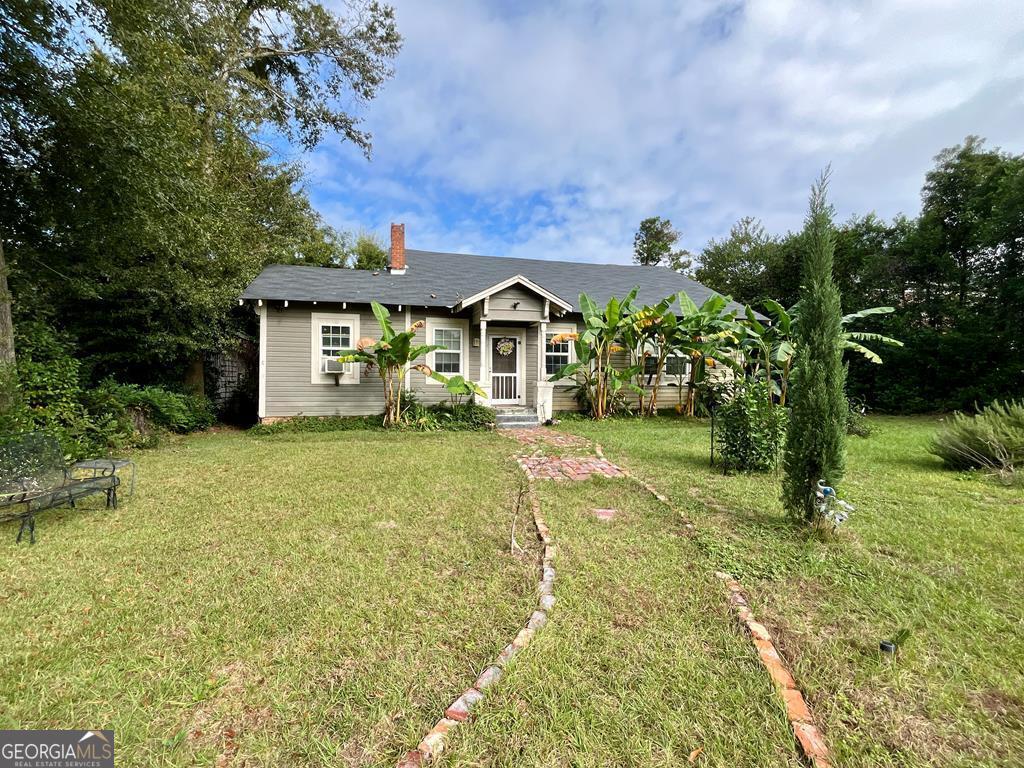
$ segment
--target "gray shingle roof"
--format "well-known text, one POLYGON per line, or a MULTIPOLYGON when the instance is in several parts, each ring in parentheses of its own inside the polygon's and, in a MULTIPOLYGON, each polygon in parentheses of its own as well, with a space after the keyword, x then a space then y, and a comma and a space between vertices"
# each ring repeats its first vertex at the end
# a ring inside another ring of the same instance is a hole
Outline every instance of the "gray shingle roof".
POLYGON ((613 296, 621 298, 635 286, 639 287, 637 299, 640 304, 653 304, 670 295, 683 290, 698 306, 715 291, 667 268, 632 265, 605 265, 406 250, 407 270, 405 274, 392 276, 389 272, 270 264, 246 289, 240 298, 247 299, 367 303, 372 300, 388 305, 452 307, 460 301, 510 277, 521 274, 563 299, 578 313, 578 294, 584 291, 601 305, 613 296))

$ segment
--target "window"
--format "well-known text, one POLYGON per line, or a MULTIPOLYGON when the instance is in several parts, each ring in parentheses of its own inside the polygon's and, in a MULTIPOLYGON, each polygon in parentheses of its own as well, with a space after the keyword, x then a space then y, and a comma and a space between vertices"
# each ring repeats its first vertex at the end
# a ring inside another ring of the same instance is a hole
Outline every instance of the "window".
POLYGON ((685 357, 679 354, 675 354, 668 357, 666 361, 666 373, 671 376, 676 376, 681 377, 686 375, 687 367, 687 362, 685 357))
POLYGON ((355 314, 317 313, 310 314, 310 327, 311 341, 310 352, 311 384, 328 386, 356 384, 360 382, 360 366, 338 364, 334 362, 344 351, 353 349, 359 336, 360 327, 359 316, 355 314))
MULTIPOLYGON (((663 370, 663 378, 668 377, 683 378, 687 373, 687 360, 685 356, 678 353, 670 354, 666 359, 663 370)), ((648 342, 646 349, 648 356, 644 358, 644 375, 653 378, 657 373, 657 366, 659 354, 659 348, 657 344, 648 342)), ((666 382, 670 384, 675 382, 666 382)))
POLYGON ((350 325, 320 324, 321 343, 321 357, 334 359, 340 356, 343 350, 352 349, 351 339, 352 335, 350 325))
POLYGON ((570 353, 572 342, 567 339, 562 339, 557 343, 553 343, 553 338, 562 332, 549 332, 546 334, 545 355, 545 371, 548 376, 553 375, 562 367, 569 364, 570 360, 570 353))
POLYGON ((433 343, 443 348, 434 352, 434 368, 436 372, 449 375, 462 373, 462 330, 457 328, 434 328, 434 334, 433 343))

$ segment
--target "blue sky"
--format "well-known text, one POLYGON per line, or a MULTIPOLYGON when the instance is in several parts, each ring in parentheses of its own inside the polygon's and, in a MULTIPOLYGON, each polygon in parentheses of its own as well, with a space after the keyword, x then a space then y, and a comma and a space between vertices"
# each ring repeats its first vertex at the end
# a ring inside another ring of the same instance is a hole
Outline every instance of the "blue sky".
POLYGON ((386 233, 389 221, 405 221, 410 248, 609 263, 629 261, 636 224, 647 215, 668 216, 683 233, 683 246, 697 252, 711 237, 722 237, 741 215, 758 216, 772 232, 801 226, 809 185, 826 164, 833 167, 832 198, 840 218, 873 210, 883 216, 917 213, 922 178, 937 151, 974 133, 1007 150, 1024 151, 1024 10, 1018 0, 915 0, 882 2, 757 0, 746 2, 462 2, 458 0, 393 0, 404 45, 391 80, 377 99, 360 111, 375 140, 372 160, 333 137, 305 157, 308 190, 315 206, 335 228, 386 233))

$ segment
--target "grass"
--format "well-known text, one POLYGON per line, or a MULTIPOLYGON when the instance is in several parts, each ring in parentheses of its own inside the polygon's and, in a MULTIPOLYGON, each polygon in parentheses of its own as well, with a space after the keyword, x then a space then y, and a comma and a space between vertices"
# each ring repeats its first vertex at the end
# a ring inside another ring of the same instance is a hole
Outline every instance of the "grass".
MULTIPOLYGON (((348 431, 325 434, 206 433, 140 454, 137 496, 117 510, 54 511, 40 517, 37 546, 14 546, 15 524, 0 524, 0 728, 114 727, 120 765, 388 766, 415 744, 448 704, 514 635, 535 604, 536 551, 509 555, 510 510, 520 482, 511 441, 491 433, 427 434, 348 431)), ((798 766, 800 762, 779 699, 728 609, 715 569, 734 571, 749 589, 755 614, 770 626, 827 734, 839 766, 1011 766, 1024 752, 1024 582, 1024 507, 1019 493, 973 474, 946 472, 925 449, 936 424, 928 419, 874 419, 875 435, 850 441, 849 474, 840 491, 859 508, 838 538, 826 543, 787 522, 778 505, 779 478, 769 475, 725 476, 707 467, 707 424, 662 419, 564 423, 563 428, 602 442, 609 457, 666 490, 696 531, 629 481, 596 478, 579 484, 539 483, 537 492, 558 544, 557 606, 550 622, 481 704, 473 724, 457 729, 444 765, 679 766, 697 749, 697 766, 798 766), (896 658, 881 657, 877 643, 907 628, 911 634, 896 658), (595 506, 619 510, 611 523, 594 519, 595 506)), ((529 544, 525 511, 518 522, 519 542, 529 544)))
POLYGON ((486 698, 473 725, 459 734, 444 766, 685 766, 690 753, 700 748, 700 766, 800 766, 784 713, 749 643, 736 631, 719 583, 694 565, 702 555, 684 534, 683 524, 648 494, 627 481, 594 479, 582 484, 538 483, 542 507, 558 545, 556 592, 559 597, 552 620, 523 656, 517 658, 493 696, 486 698), (591 509, 606 506, 618 510, 612 522, 598 522, 591 509))
POLYGON ((394 435, 365 432, 259 438, 242 433, 202 434, 138 456, 137 494, 113 513, 98 503, 76 513, 55 510, 39 517, 37 545, 15 547, 16 524, 0 527, 0 728, 114 727, 119 765, 390 765, 428 729, 449 702, 517 630, 534 605, 535 559, 507 554, 512 502, 519 480, 506 439, 493 435, 394 435))
POLYGON ((840 766, 993 766, 1013 764, 1024 751, 1024 583, 1019 576, 1024 557, 1024 503, 1019 490, 1003 487, 978 474, 946 472, 926 448, 938 424, 934 419, 873 418, 874 436, 849 441, 848 475, 840 490, 858 509, 841 534, 827 544, 791 525, 780 511, 778 477, 771 475, 724 476, 708 466, 708 425, 665 418, 642 421, 572 422, 565 429, 602 442, 607 455, 660 486, 697 526, 695 566, 705 573, 718 567, 738 574, 750 590, 754 612, 771 627, 823 726, 840 766), (896 658, 881 657, 877 644, 907 628, 911 634, 896 658))

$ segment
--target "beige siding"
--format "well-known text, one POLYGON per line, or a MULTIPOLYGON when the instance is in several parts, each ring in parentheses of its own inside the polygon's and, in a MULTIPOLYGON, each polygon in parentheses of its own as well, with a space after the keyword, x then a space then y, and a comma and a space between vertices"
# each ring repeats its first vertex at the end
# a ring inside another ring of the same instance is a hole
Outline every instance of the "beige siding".
POLYGON ((488 302, 488 321, 518 321, 535 322, 542 319, 544 300, 528 289, 518 285, 514 285, 490 296, 488 302))
POLYGON ((312 350, 312 312, 353 314, 359 316, 359 334, 376 336, 379 330, 376 320, 368 309, 348 309, 322 304, 315 307, 310 306, 283 308, 276 306, 267 308, 266 393, 266 416, 325 415, 363 415, 383 412, 383 392, 379 377, 363 369, 360 373, 360 383, 336 386, 332 383, 311 384, 312 350))
MULTIPOLYGON (((266 308, 267 326, 265 417, 306 415, 315 416, 376 414, 383 411, 382 385, 376 371, 369 372, 362 366, 359 383, 336 386, 327 378, 323 384, 311 384, 312 353, 312 314, 346 314, 359 316, 359 336, 379 337, 379 327, 368 307, 343 309, 340 305, 311 305, 275 306, 266 308)), ((538 323, 515 324, 525 332, 525 368, 524 373, 526 405, 535 405, 540 351, 538 323)), ((479 342, 479 324, 466 314, 466 340, 464 346, 465 376, 475 381, 479 379, 481 346, 479 342)), ((426 379, 420 372, 410 371, 408 387, 422 403, 431 404, 446 400, 449 396, 442 385, 426 379)), ((406 312, 391 308, 394 327, 404 329, 408 322, 435 320, 439 322, 451 321, 454 317, 447 312, 412 311, 407 319, 406 312)), ((571 383, 554 385, 553 406, 554 411, 578 411, 571 383)), ((657 400, 661 407, 671 408, 679 401, 679 387, 661 386, 657 400)), ((543 301, 515 286, 501 294, 524 294, 519 300, 543 301)), ((416 342, 422 344, 430 343, 426 325, 417 331, 416 342)), ((715 377, 730 377, 733 373, 723 365, 713 371, 715 377)), ((559 319, 548 325, 575 325, 575 319, 559 319)), ((624 354, 616 358, 616 365, 625 365, 628 357, 624 354)))
MULTIPOLYGON (((269 307, 267 311, 266 390, 266 417, 307 415, 317 416, 377 414, 383 412, 383 388, 377 372, 361 367, 359 383, 335 385, 329 379, 323 384, 311 384, 312 356, 312 314, 344 314, 359 315, 359 336, 379 338, 380 332, 378 323, 368 308, 343 308, 339 305, 320 304, 316 306, 269 307)), ((412 371, 409 375, 411 388, 422 402, 430 404, 448 399, 448 394, 440 384, 426 381, 422 374, 412 371)), ((470 324, 466 341, 469 378, 476 379, 479 373, 479 347, 472 347, 473 329, 470 324)), ((407 328, 406 311, 391 307, 391 320, 396 329, 407 328)), ((417 331, 417 343, 427 343, 426 326, 417 331)), ((426 320, 427 315, 422 310, 411 313, 411 321, 426 320)), ((452 319, 448 313, 435 313, 430 316, 446 320, 452 319)))
POLYGON ((538 376, 539 324, 534 324, 526 327, 525 360, 526 371, 525 369, 526 406, 535 406, 537 401, 536 394, 536 384, 538 376))

